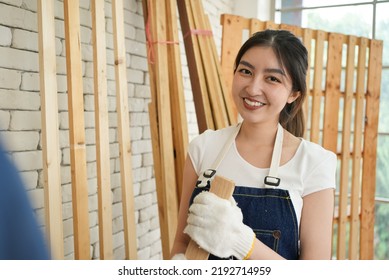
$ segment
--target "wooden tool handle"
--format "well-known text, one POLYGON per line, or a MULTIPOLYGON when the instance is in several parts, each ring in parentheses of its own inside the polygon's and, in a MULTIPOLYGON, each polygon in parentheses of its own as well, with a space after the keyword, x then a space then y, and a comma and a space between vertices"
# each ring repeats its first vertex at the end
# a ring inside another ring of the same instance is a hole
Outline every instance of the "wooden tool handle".
MULTIPOLYGON (((211 192, 224 199, 229 199, 232 195, 234 191, 235 185, 234 181, 228 179, 221 176, 216 175, 214 179, 211 183, 210 192, 211 192)), ((188 260, 205 260, 209 258, 209 253, 198 246, 194 240, 190 240, 186 251, 185 256, 188 260)))

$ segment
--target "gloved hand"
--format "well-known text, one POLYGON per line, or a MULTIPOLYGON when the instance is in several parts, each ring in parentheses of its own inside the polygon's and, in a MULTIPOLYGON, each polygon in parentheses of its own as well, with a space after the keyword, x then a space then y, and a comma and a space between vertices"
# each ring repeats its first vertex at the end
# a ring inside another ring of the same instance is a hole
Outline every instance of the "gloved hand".
POLYGON ((184 232, 190 236, 200 247, 212 254, 221 258, 226 258, 232 255, 239 259, 244 259, 252 251, 255 234, 252 229, 243 223, 243 216, 241 210, 237 205, 233 198, 229 200, 223 199, 210 192, 202 192, 195 197, 193 203, 190 207, 186 226, 184 232))
POLYGON ((186 259, 185 254, 181 253, 177 254, 176 254, 170 259, 173 260, 187 260, 187 257, 186 259))

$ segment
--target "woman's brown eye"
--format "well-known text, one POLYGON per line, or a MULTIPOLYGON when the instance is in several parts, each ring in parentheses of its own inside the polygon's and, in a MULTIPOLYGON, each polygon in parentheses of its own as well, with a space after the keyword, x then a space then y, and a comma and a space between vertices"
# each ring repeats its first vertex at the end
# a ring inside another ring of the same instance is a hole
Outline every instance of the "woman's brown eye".
POLYGON ((238 71, 240 72, 247 75, 251 74, 252 73, 248 70, 246 69, 242 69, 238 71))
POLYGON ((270 80, 274 82, 281 82, 275 77, 269 77, 270 80))

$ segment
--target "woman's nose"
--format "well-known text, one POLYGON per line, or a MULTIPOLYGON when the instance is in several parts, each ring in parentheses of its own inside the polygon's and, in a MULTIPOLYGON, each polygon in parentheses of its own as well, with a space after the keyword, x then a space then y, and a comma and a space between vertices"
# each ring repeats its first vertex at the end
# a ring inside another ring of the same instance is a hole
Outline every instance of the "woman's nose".
POLYGON ((257 95, 261 95, 263 92, 263 85, 260 79, 252 79, 249 84, 248 84, 246 89, 248 93, 249 94, 253 96, 257 95))

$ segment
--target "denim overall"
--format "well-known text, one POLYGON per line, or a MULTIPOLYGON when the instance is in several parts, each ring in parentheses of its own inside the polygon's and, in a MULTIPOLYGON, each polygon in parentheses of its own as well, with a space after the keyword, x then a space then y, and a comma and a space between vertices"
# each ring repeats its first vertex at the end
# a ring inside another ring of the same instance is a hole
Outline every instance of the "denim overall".
MULTIPOLYGON (((242 211, 243 217, 243 223, 252 228, 256 235, 257 239, 285 258, 294 260, 299 258, 299 248, 298 244, 299 236, 298 223, 293 205, 288 190, 277 188, 281 180, 277 176, 282 146, 283 130, 279 124, 273 152, 269 175, 265 177, 264 186, 260 188, 256 188, 244 186, 236 186, 233 195, 235 200, 242 211)), ((240 129, 240 123, 228 142, 224 147, 213 166, 214 168, 206 170, 200 177, 192 194, 190 204, 196 195, 203 191, 208 191, 210 187, 210 183, 216 172, 217 168, 222 160, 224 155, 231 145, 240 129)), ((210 253, 209 259, 221 259, 211 254, 210 253)))

